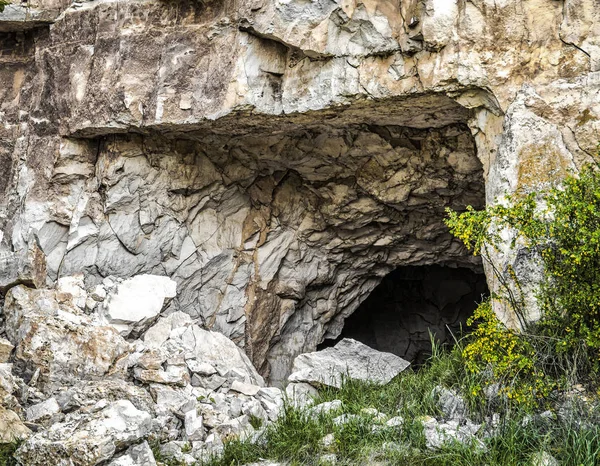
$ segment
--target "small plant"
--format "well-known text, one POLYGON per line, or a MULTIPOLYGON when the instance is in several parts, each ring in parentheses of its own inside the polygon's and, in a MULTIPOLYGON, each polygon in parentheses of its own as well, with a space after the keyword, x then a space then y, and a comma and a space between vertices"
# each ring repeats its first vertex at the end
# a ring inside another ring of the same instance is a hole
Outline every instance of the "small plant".
POLYGON ((15 460, 13 455, 18 448, 20 444, 17 440, 13 442, 4 444, 0 444, 0 466, 17 466, 17 461, 15 460))
POLYGON ((185 453, 190 453, 192 450, 192 446, 189 442, 185 442, 187 443, 184 443, 181 449, 182 452, 185 453))
POLYGON ((253 414, 250 414, 249 418, 249 422, 252 427, 256 430, 259 430, 263 425, 263 420, 259 417, 253 414))
POLYGON ((2 13, 3 12, 5 7, 11 3, 10 0, 0 0, 0 13, 2 13))

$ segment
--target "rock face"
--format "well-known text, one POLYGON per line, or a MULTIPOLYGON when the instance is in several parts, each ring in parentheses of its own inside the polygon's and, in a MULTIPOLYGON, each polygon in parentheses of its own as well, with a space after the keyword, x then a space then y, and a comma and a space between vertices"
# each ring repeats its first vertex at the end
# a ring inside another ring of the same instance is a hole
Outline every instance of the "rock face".
MULTIPOLYGON (((17 285, 52 287, 61 278, 83 272, 86 289, 93 289, 111 275, 117 281, 148 274, 164 276, 177 283, 177 295, 168 302, 165 314, 184 312, 203 328, 223 334, 244 350, 260 373, 274 383, 284 381, 296 355, 314 350, 325 338, 337 338, 345 321, 385 276, 399 266, 436 264, 481 270, 482 265, 450 237, 442 222, 445 208, 480 207, 507 193, 547 186, 594 157, 600 126, 600 7, 596 0, 488 0, 316 1, 103 1, 36 0, 25 7, 15 0, 0 14, 1 80, 0 99, 0 290, 3 295, 17 285), (40 244, 31 261, 32 244, 40 244)), ((105 319, 118 325, 121 336, 136 338, 158 317, 158 304, 141 317, 92 299, 83 311, 97 314, 106 305, 105 319)), ((499 256, 529 283, 537 274, 527 257, 506 249, 499 256)), ((114 345, 103 372, 125 351, 121 341, 101 330, 106 347, 114 345)), ((171 369, 169 380, 185 380, 184 370, 171 369)), ((41 356, 16 348, 19 361, 41 356)), ((51 316, 51 326, 68 327, 62 316, 51 316)), ((22 325, 17 330, 31 339, 37 330, 22 325)), ((505 314, 502 319, 515 324, 514 316, 505 314)))

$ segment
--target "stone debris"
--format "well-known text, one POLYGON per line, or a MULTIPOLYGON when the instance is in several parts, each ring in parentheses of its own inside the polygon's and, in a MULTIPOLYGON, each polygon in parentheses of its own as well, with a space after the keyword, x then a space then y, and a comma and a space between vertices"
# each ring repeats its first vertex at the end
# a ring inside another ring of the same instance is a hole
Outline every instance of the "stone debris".
POLYGON ((118 284, 113 292, 108 293, 100 314, 108 323, 116 328, 122 336, 126 337, 133 333, 139 334, 148 328, 159 315, 167 299, 175 298, 177 283, 167 277, 151 275, 137 275, 118 284))
POLYGON ((473 445, 473 448, 486 449, 482 441, 475 436, 481 430, 481 425, 475 424, 468 420, 464 423, 454 420, 446 422, 439 422, 434 418, 427 416, 421 419, 423 425, 427 448, 433 449, 437 449, 449 442, 457 441, 461 443, 473 445))
POLYGON ((438 386, 433 391, 433 395, 437 400, 439 406, 446 420, 452 420, 463 421, 468 415, 467 406, 463 398, 454 391, 440 386, 438 386))
POLYGON ((130 346, 113 328, 100 325, 73 305, 71 295, 65 296, 54 290, 34 290, 20 285, 10 289, 6 296, 4 311, 8 339, 16 346, 15 361, 40 371, 39 382, 42 386, 55 386, 80 379, 99 379, 109 376, 122 376, 126 369, 130 346))
POLYGON ((129 447, 124 454, 114 458, 107 466, 156 466, 157 464, 152 451, 148 443, 145 441, 140 444, 129 447))
POLYGON ((353 379, 383 384, 387 383, 400 373, 409 367, 410 363, 393 354, 380 352, 352 339, 343 339, 333 347, 317 352, 301 354, 294 361, 292 372, 288 378, 289 382, 305 382, 315 385, 327 385, 340 388, 345 377, 353 379))
POLYGON ((100 403, 88 413, 74 413, 70 415, 62 422, 54 424, 49 428, 31 436, 20 446, 15 455, 18 461, 24 464, 34 466, 45 466, 49 464, 68 464, 95 465, 112 458, 115 453, 147 437, 154 429, 150 413, 138 410, 130 401, 122 400, 110 404, 100 403))
POLYGON ((19 440, 23 440, 31 435, 31 431, 24 424, 18 415, 13 411, 4 408, 0 405, 0 444, 9 443, 19 440))

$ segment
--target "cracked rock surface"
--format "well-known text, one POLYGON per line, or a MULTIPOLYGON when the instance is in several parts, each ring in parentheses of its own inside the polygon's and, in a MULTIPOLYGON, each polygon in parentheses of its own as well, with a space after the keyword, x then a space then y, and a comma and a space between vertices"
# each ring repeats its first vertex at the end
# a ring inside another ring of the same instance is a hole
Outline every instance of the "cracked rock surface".
MULTIPOLYGON (((31 436, 20 452, 25 463, 42 464, 44 456, 71 450, 64 441, 74 420, 86 426, 103 426, 94 447, 80 450, 82 464, 151 462, 145 441, 154 434, 169 453, 189 462, 220 450, 224 438, 254 435, 249 416, 274 420, 280 406, 283 387, 296 357, 341 334, 345 321, 388 274, 400 267, 436 266, 482 272, 484 266, 452 239, 443 223, 446 208, 483 207, 510 193, 548 187, 593 158, 600 133, 600 6, 596 0, 414 0, 290 1, 37 0, 26 3, 12 0, 0 15, 0 423, 12 425, 16 438, 31 436), (121 442, 103 422, 102 412, 127 405, 125 412, 147 413, 153 421, 130 426, 136 434, 121 442)), ((532 290, 540 272, 533 256, 510 248, 509 238, 496 259, 515 270, 534 309, 532 290)), ((515 315, 496 309, 505 323, 519 325, 515 315)), ((299 383, 291 390, 310 396, 311 385, 299 383)), ((497 287, 487 269, 489 289, 497 287)))

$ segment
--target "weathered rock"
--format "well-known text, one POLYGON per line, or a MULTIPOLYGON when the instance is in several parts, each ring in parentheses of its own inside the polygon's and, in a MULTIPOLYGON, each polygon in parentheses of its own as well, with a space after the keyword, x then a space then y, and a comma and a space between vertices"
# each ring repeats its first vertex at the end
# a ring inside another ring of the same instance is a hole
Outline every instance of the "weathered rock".
POLYGON ((143 439, 151 433, 152 425, 150 414, 135 408, 131 402, 122 400, 110 404, 97 412, 89 414, 74 413, 63 422, 52 425, 49 429, 40 432, 34 435, 21 445, 14 456, 22 463, 33 466, 44 466, 49 464, 66 465, 78 464, 84 466, 92 466, 112 458, 115 453, 143 439))
POLYGON ((550 454, 547 452, 544 451, 534 454, 529 464, 532 466, 559 466, 560 463, 550 454))
POLYGON ((146 441, 145 441, 140 444, 129 447, 124 454, 112 460, 107 466, 156 466, 156 460, 150 447, 146 441))
POLYGON ((11 342, 4 338, 0 337, 0 364, 8 362, 11 354, 14 348, 14 347, 11 343, 11 342))
POLYGON ((477 438, 475 434, 477 434, 481 428, 481 425, 474 424, 468 421, 463 425, 457 421, 439 422, 435 419, 428 416, 422 420, 427 447, 431 449, 436 449, 441 447, 447 443, 457 441, 464 444, 469 444, 474 448, 485 449, 483 442, 477 438))
POLYGON ((384 384, 388 382, 408 367, 410 363, 395 355, 376 351, 361 343, 351 339, 343 339, 334 347, 325 349, 314 353, 302 354, 295 359, 292 373, 289 377, 289 382, 304 382, 340 387, 345 377, 384 384))
POLYGON ((127 381, 118 379, 79 381, 67 387, 61 387, 54 392, 54 396, 63 412, 69 412, 82 407, 93 405, 98 402, 104 400, 111 402, 115 402, 121 400, 126 400, 130 402, 139 410, 154 414, 155 408, 154 402, 148 391, 127 381))
POLYGON ((0 444, 11 443, 15 441, 23 440, 31 435, 31 431, 24 425, 22 421, 16 413, 1 406, 0 407, 0 444))
POLYGON ((342 408, 342 402, 339 400, 332 400, 334 401, 320 403, 320 404, 310 407, 307 412, 310 415, 318 418, 321 415, 325 414, 329 414, 333 412, 340 411, 342 408))
POLYGON ((4 249, 0 242, 0 293, 4 293, 13 286, 20 284, 41 288, 46 284, 46 257, 35 240, 30 240, 29 244, 19 251, 11 252, 4 249))
POLYGON ((314 402, 314 398, 318 395, 318 391, 315 387, 308 383, 302 382, 297 383, 293 382, 294 383, 289 383, 286 387, 286 395, 292 404, 296 407, 302 407, 310 405, 314 402))
POLYGON ((198 416, 197 412, 195 408, 185 413, 184 423, 185 433, 188 441, 200 441, 204 439, 205 435, 205 431, 202 416, 198 416))
POLYGON ((113 375, 124 375, 129 346, 112 327, 98 326, 87 316, 81 313, 70 301, 70 296, 66 301, 60 302, 61 296, 53 290, 32 290, 20 285, 10 289, 6 297, 4 308, 6 319, 6 332, 10 340, 16 346, 15 361, 32 375, 36 368, 40 370, 40 381, 41 385, 56 386, 79 379, 98 379, 113 375))
POLYGON ((455 420, 462 421, 467 417, 468 413, 467 406, 463 398, 458 394, 452 390, 446 389, 445 387, 437 386, 433 392, 433 396, 437 398, 438 404, 446 420, 455 420))
MULTIPOLYGON (((48 282, 82 271, 90 288, 112 275, 124 280, 139 274, 164 274, 178 283, 178 293, 168 311, 182 311, 240 344, 263 375, 280 384, 289 376, 294 356, 315 350, 324 338, 338 338, 345 320, 388 273, 399 266, 433 264, 482 268, 449 234, 443 224, 444 208, 481 207, 499 195, 546 185, 595 155, 599 127, 599 10, 596 0, 471 2, 431 0, 381 3, 280 1, 165 2, 158 0, 72 2, 68 0, 38 0, 23 6, 16 0, 0 16, 3 52, 0 142, 0 247, 11 253, 27 250, 31 236, 36 234, 47 261, 48 282)), ((505 249, 497 261, 514 268, 530 290, 538 274, 527 255, 505 249)), ((515 315, 501 316, 514 325, 515 315)))
POLYGON ((31 406, 26 409, 26 420, 30 422, 46 424, 56 419, 56 415, 60 413, 61 409, 56 399, 54 398, 50 398, 42 402, 31 406))
POLYGON ((244 394, 244 395, 253 396, 258 394, 261 388, 260 386, 249 384, 235 380, 231 386, 231 390, 244 394))
POLYGON ((137 275, 118 284, 115 292, 108 295, 104 304, 102 315, 108 323, 114 326, 125 337, 132 333, 139 334, 148 328, 158 316, 165 303, 165 299, 175 298, 177 283, 167 277, 151 275, 137 275))
POLYGON ((160 348, 164 355, 167 367, 163 370, 143 370, 139 368, 135 368, 135 376, 141 380, 148 382, 183 384, 188 383, 186 376, 188 369, 198 371, 193 374, 200 377, 196 378, 200 385, 212 389, 216 389, 226 381, 241 378, 240 382, 259 386, 264 386, 264 381, 243 351, 230 340, 222 334, 205 330, 196 325, 188 325, 171 332, 168 340, 164 341, 160 348), (210 380, 216 381, 218 376, 218 382, 215 386, 210 380), (218 374, 210 375, 214 368, 218 374), (185 364, 184 368, 179 364, 185 364))

